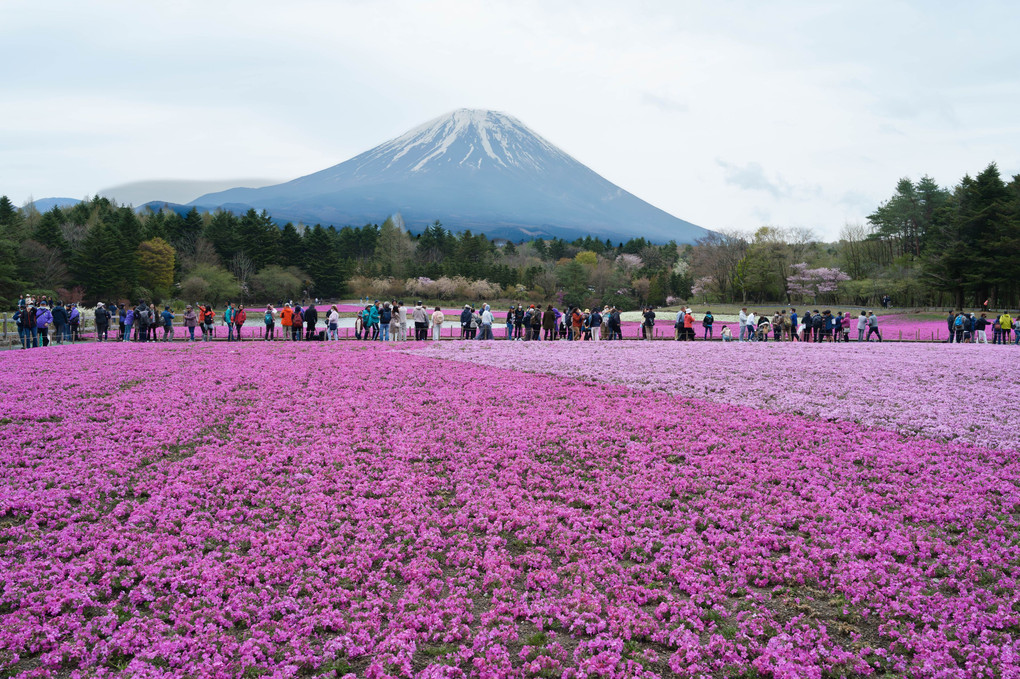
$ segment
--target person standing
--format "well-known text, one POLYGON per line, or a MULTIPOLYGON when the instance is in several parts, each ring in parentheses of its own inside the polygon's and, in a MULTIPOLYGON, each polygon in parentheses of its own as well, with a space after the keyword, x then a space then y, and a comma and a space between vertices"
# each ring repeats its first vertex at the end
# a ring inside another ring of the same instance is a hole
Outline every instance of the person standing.
POLYGON ((739 325, 739 341, 746 341, 747 336, 748 320, 747 307, 742 307, 738 315, 739 325))
POLYGON ((183 317, 184 325, 189 334, 189 339, 186 341, 195 342, 195 329, 199 323, 199 316, 194 310, 191 305, 187 305, 183 317))
POLYGON ((399 322, 398 341, 407 341, 407 326, 408 310, 401 299, 398 303, 400 312, 399 313, 399 322))
POLYGON ((241 342, 241 331, 246 319, 246 312, 243 305, 239 305, 232 318, 233 324, 236 330, 236 340, 241 342))
POLYGON ((390 326, 393 316, 393 310, 389 302, 384 302, 379 312, 380 341, 387 342, 390 340, 390 326))
POLYGON ((129 333, 134 329, 134 341, 139 342, 145 342, 148 334, 148 308, 143 300, 139 300, 138 304, 128 313, 129 319, 125 318, 129 333))
POLYGON ((379 338, 379 302, 374 302, 368 309, 368 327, 370 327, 372 331, 372 335, 371 337, 373 343, 379 338))
POLYGON ((24 323, 27 313, 27 309, 24 303, 24 297, 20 302, 13 315, 12 319, 15 323, 18 330, 19 341, 23 349, 27 348, 26 341, 26 333, 24 323))
POLYGON ((59 299, 55 304, 51 312, 53 320, 55 338, 57 345, 63 345, 69 321, 67 312, 62 302, 59 299))
POLYGON ((589 316, 588 322, 591 334, 592 341, 598 341, 601 339, 602 325, 603 320, 602 315, 596 306, 592 310, 589 316))
POLYGON ((492 327, 494 322, 494 318, 489 305, 484 303, 481 318, 481 334, 480 339, 485 340, 493 340, 494 338, 492 327))
POLYGON ((299 304, 296 304, 292 310, 291 323, 291 341, 301 341, 302 337, 303 321, 304 323, 302 310, 299 304))
POLYGON ((51 312, 44 301, 37 311, 36 316, 36 325, 39 336, 39 341, 43 347, 49 346, 49 325, 53 319, 51 312))
POLYGON ((315 340, 316 330, 316 326, 318 318, 318 313, 314 303, 309 305, 303 314, 303 319, 306 327, 305 334, 305 341, 315 340))
POLYGON ((338 334, 339 324, 339 312, 337 307, 335 304, 331 306, 326 319, 328 334, 328 338, 333 341, 337 341, 339 338, 338 334))
POLYGON ((264 313, 264 319, 265 331, 264 340, 269 341, 273 340, 275 336, 275 308, 269 303, 264 313))
POLYGON ((556 318, 551 304, 549 304, 542 315, 542 326, 544 333, 544 339, 547 341, 551 341, 555 339, 555 324, 556 318))
POLYGON ((413 309, 412 318, 415 328, 415 341, 422 341, 427 339, 428 327, 428 315, 420 300, 413 309))
POLYGON ((390 316, 388 337, 390 342, 397 342, 400 337, 400 317, 401 307, 398 301, 393 301, 390 316))
POLYGON ((28 303, 22 319, 22 324, 25 330, 25 340, 26 348, 39 346, 38 317, 39 309, 35 307, 33 303, 28 303))
POLYGON ((463 340, 469 339, 469 330, 472 314, 470 304, 465 304, 463 309, 460 314, 461 338, 463 340))
POLYGON ((869 311, 868 318, 868 331, 866 341, 870 341, 871 334, 874 334, 878 336, 878 341, 882 342, 882 337, 879 330, 877 317, 873 311, 869 311))
POLYGON ((215 313, 211 305, 206 305, 203 309, 203 341, 211 341, 213 334, 215 315, 215 313))
POLYGON ((71 303, 69 313, 70 338, 72 342, 81 341, 80 327, 81 321, 81 315, 77 303, 71 303))
POLYGON ((975 343, 979 344, 983 343, 988 344, 986 329, 989 324, 986 313, 982 313, 980 318, 975 319, 974 339, 975 343))
POLYGON ((684 333, 686 341, 695 341, 696 337, 694 328, 695 318, 691 308, 686 308, 684 318, 684 333))
POLYGON ((703 340, 709 340, 713 339, 713 333, 714 317, 711 311, 709 309, 705 314, 702 321, 703 327, 703 340))
POLYGON ((236 313, 233 303, 228 303, 223 316, 223 322, 228 329, 228 334, 227 341, 234 341, 234 317, 236 313))
POLYGON ((97 341, 106 341, 108 337, 108 330, 111 317, 110 311, 106 308, 104 302, 98 302, 94 315, 94 323, 96 327, 97 341))
MULTIPOLYGON (((654 332, 655 314, 651 307, 646 307, 643 312, 642 334, 644 339, 649 341, 653 339, 654 332)), ((685 333, 683 339, 687 338, 685 333)))
POLYGON ((524 317, 524 311, 522 305, 518 304, 514 311, 514 338, 518 340, 522 339, 522 332, 524 317))
POLYGON ((445 319, 444 315, 439 306, 436 306, 431 316, 432 334, 432 339, 435 341, 439 341, 441 337, 442 326, 445 319))
POLYGON ((1013 326, 1013 319, 1008 311, 1004 311, 999 318, 1002 339, 1002 343, 1008 345, 1010 342, 1010 333, 1013 326))
POLYGON ((281 332, 286 342, 287 341, 291 340, 291 327, 293 320, 293 311, 289 302, 284 304, 280 312, 281 328, 281 332))
POLYGON ((174 337, 174 333, 173 322, 175 318, 175 314, 172 312, 171 308, 168 304, 160 314, 163 330, 163 336, 162 341, 167 342, 172 341, 174 337))
POLYGON ((118 341, 123 341, 126 330, 128 330, 126 320, 127 315, 124 303, 117 304, 117 310, 118 328, 121 334, 117 337, 118 341))

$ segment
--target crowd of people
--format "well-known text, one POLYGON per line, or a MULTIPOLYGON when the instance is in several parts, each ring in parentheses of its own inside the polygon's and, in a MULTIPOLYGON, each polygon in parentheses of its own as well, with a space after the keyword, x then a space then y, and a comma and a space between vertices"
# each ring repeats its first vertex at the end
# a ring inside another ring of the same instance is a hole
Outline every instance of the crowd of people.
POLYGON ((739 341, 789 341, 818 342, 849 342, 851 330, 855 328, 857 332, 857 341, 872 341, 872 336, 876 337, 878 342, 883 341, 877 317, 873 310, 861 310, 855 321, 849 312, 837 311, 834 315, 830 309, 821 310, 806 310, 800 316, 795 308, 778 310, 771 316, 764 314, 759 315, 743 306, 738 314, 739 332, 739 341))
POLYGON ((1013 344, 1020 344, 1020 313, 1015 319, 1007 312, 1003 312, 989 320, 987 313, 981 313, 979 318, 973 313, 958 310, 950 313, 947 318, 948 334, 946 342, 951 343, 988 343, 987 330, 991 327, 993 334, 992 344, 1009 344, 1012 330, 1013 344))
MULTIPOLYGON (((799 315, 796 308, 776 310, 772 315, 756 313, 743 306, 738 315, 736 334, 727 324, 721 324, 719 336, 722 341, 761 342, 773 341, 850 342, 852 330, 857 329, 856 341, 883 341, 875 311, 861 310, 855 320, 848 311, 812 310, 799 315)), ((594 341, 623 339, 621 312, 614 306, 592 309, 518 304, 507 308, 501 339, 520 341, 594 341)), ((410 309, 401 300, 368 304, 354 315, 354 336, 356 340, 392 342, 408 341, 408 330, 413 326, 415 341, 440 340, 447 316, 438 305, 430 311, 420 300, 410 309)), ((96 304, 93 317, 97 341, 173 341, 178 315, 167 305, 161 312, 155 304, 140 300, 136 306, 96 304)), ((22 348, 79 341, 85 320, 77 304, 64 305, 61 301, 23 296, 14 315, 22 348)), ((320 313, 314 302, 305 306, 289 302, 251 312, 264 323, 263 341, 282 339, 291 341, 338 340, 341 314, 335 303, 320 313)), ((948 314, 948 343, 988 343, 987 330, 992 328, 994 344, 1020 344, 1020 313, 1015 320, 1007 311, 989 320, 987 313, 975 314, 961 311, 948 314)), ((211 305, 187 305, 180 320, 188 341, 211 341, 216 335, 217 318, 227 329, 226 341, 240 341, 250 312, 242 305, 228 304, 219 317, 211 305)), ((467 303, 458 316, 461 340, 495 340, 496 318, 487 303, 476 307, 467 303)), ((716 321, 710 310, 699 320, 691 309, 682 305, 673 321, 673 340, 694 342, 699 321, 703 340, 714 340, 716 321)), ((651 306, 642 309, 641 337, 649 341, 656 337, 656 312, 651 306)))

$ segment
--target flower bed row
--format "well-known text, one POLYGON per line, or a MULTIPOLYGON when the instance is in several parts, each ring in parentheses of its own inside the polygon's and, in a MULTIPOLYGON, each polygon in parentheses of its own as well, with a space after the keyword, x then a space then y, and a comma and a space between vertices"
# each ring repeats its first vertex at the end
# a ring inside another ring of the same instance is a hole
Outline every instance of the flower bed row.
POLYGON ((379 346, 267 345, 129 345, 112 360, 102 345, 78 345, 57 354, 13 353, 0 374, 3 402, 0 496, 0 661, 3 671, 24 676, 272 676, 574 677, 741 676, 814 677, 893 673, 922 677, 991 677, 1020 672, 1017 577, 1020 465, 1016 453, 922 441, 849 423, 808 419, 593 382, 432 359, 379 346))

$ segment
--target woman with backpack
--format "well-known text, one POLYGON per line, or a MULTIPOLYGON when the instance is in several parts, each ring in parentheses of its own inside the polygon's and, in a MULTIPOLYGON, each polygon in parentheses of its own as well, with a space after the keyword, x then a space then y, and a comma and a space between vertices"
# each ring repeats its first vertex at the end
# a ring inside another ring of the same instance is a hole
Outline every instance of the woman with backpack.
POLYGON ((303 324, 302 310, 299 304, 292 309, 291 320, 291 341, 300 341, 301 339, 303 324))
POLYGON ((268 341, 274 339, 275 335, 275 308, 269 303, 264 313, 264 317, 265 331, 264 340, 268 341))
POLYGON ((204 307, 199 307, 203 309, 202 313, 203 333, 203 341, 211 341, 214 327, 215 314, 210 304, 204 307))
POLYGON ((441 338, 441 334, 442 326, 445 320, 445 317, 440 307, 436 306, 433 313, 431 315, 431 321, 433 333, 433 340, 438 342, 441 338))

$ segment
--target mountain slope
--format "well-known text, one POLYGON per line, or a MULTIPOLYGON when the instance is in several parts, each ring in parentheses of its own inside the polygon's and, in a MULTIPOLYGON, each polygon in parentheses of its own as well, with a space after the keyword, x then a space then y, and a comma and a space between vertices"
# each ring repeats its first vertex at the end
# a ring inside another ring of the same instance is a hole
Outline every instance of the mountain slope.
POLYGON ((336 166, 278 185, 252 189, 238 188, 202 196, 190 204, 205 206, 228 206, 234 210, 248 206, 267 210, 277 218, 335 225, 377 223, 398 211, 413 232, 438 219, 454 231, 465 229, 513 239, 547 236, 571 238, 586 234, 616 240, 640 236, 656 241, 691 242, 708 231, 679 219, 643 201, 606 180, 512 118, 499 112, 462 109, 427 123, 336 166))

